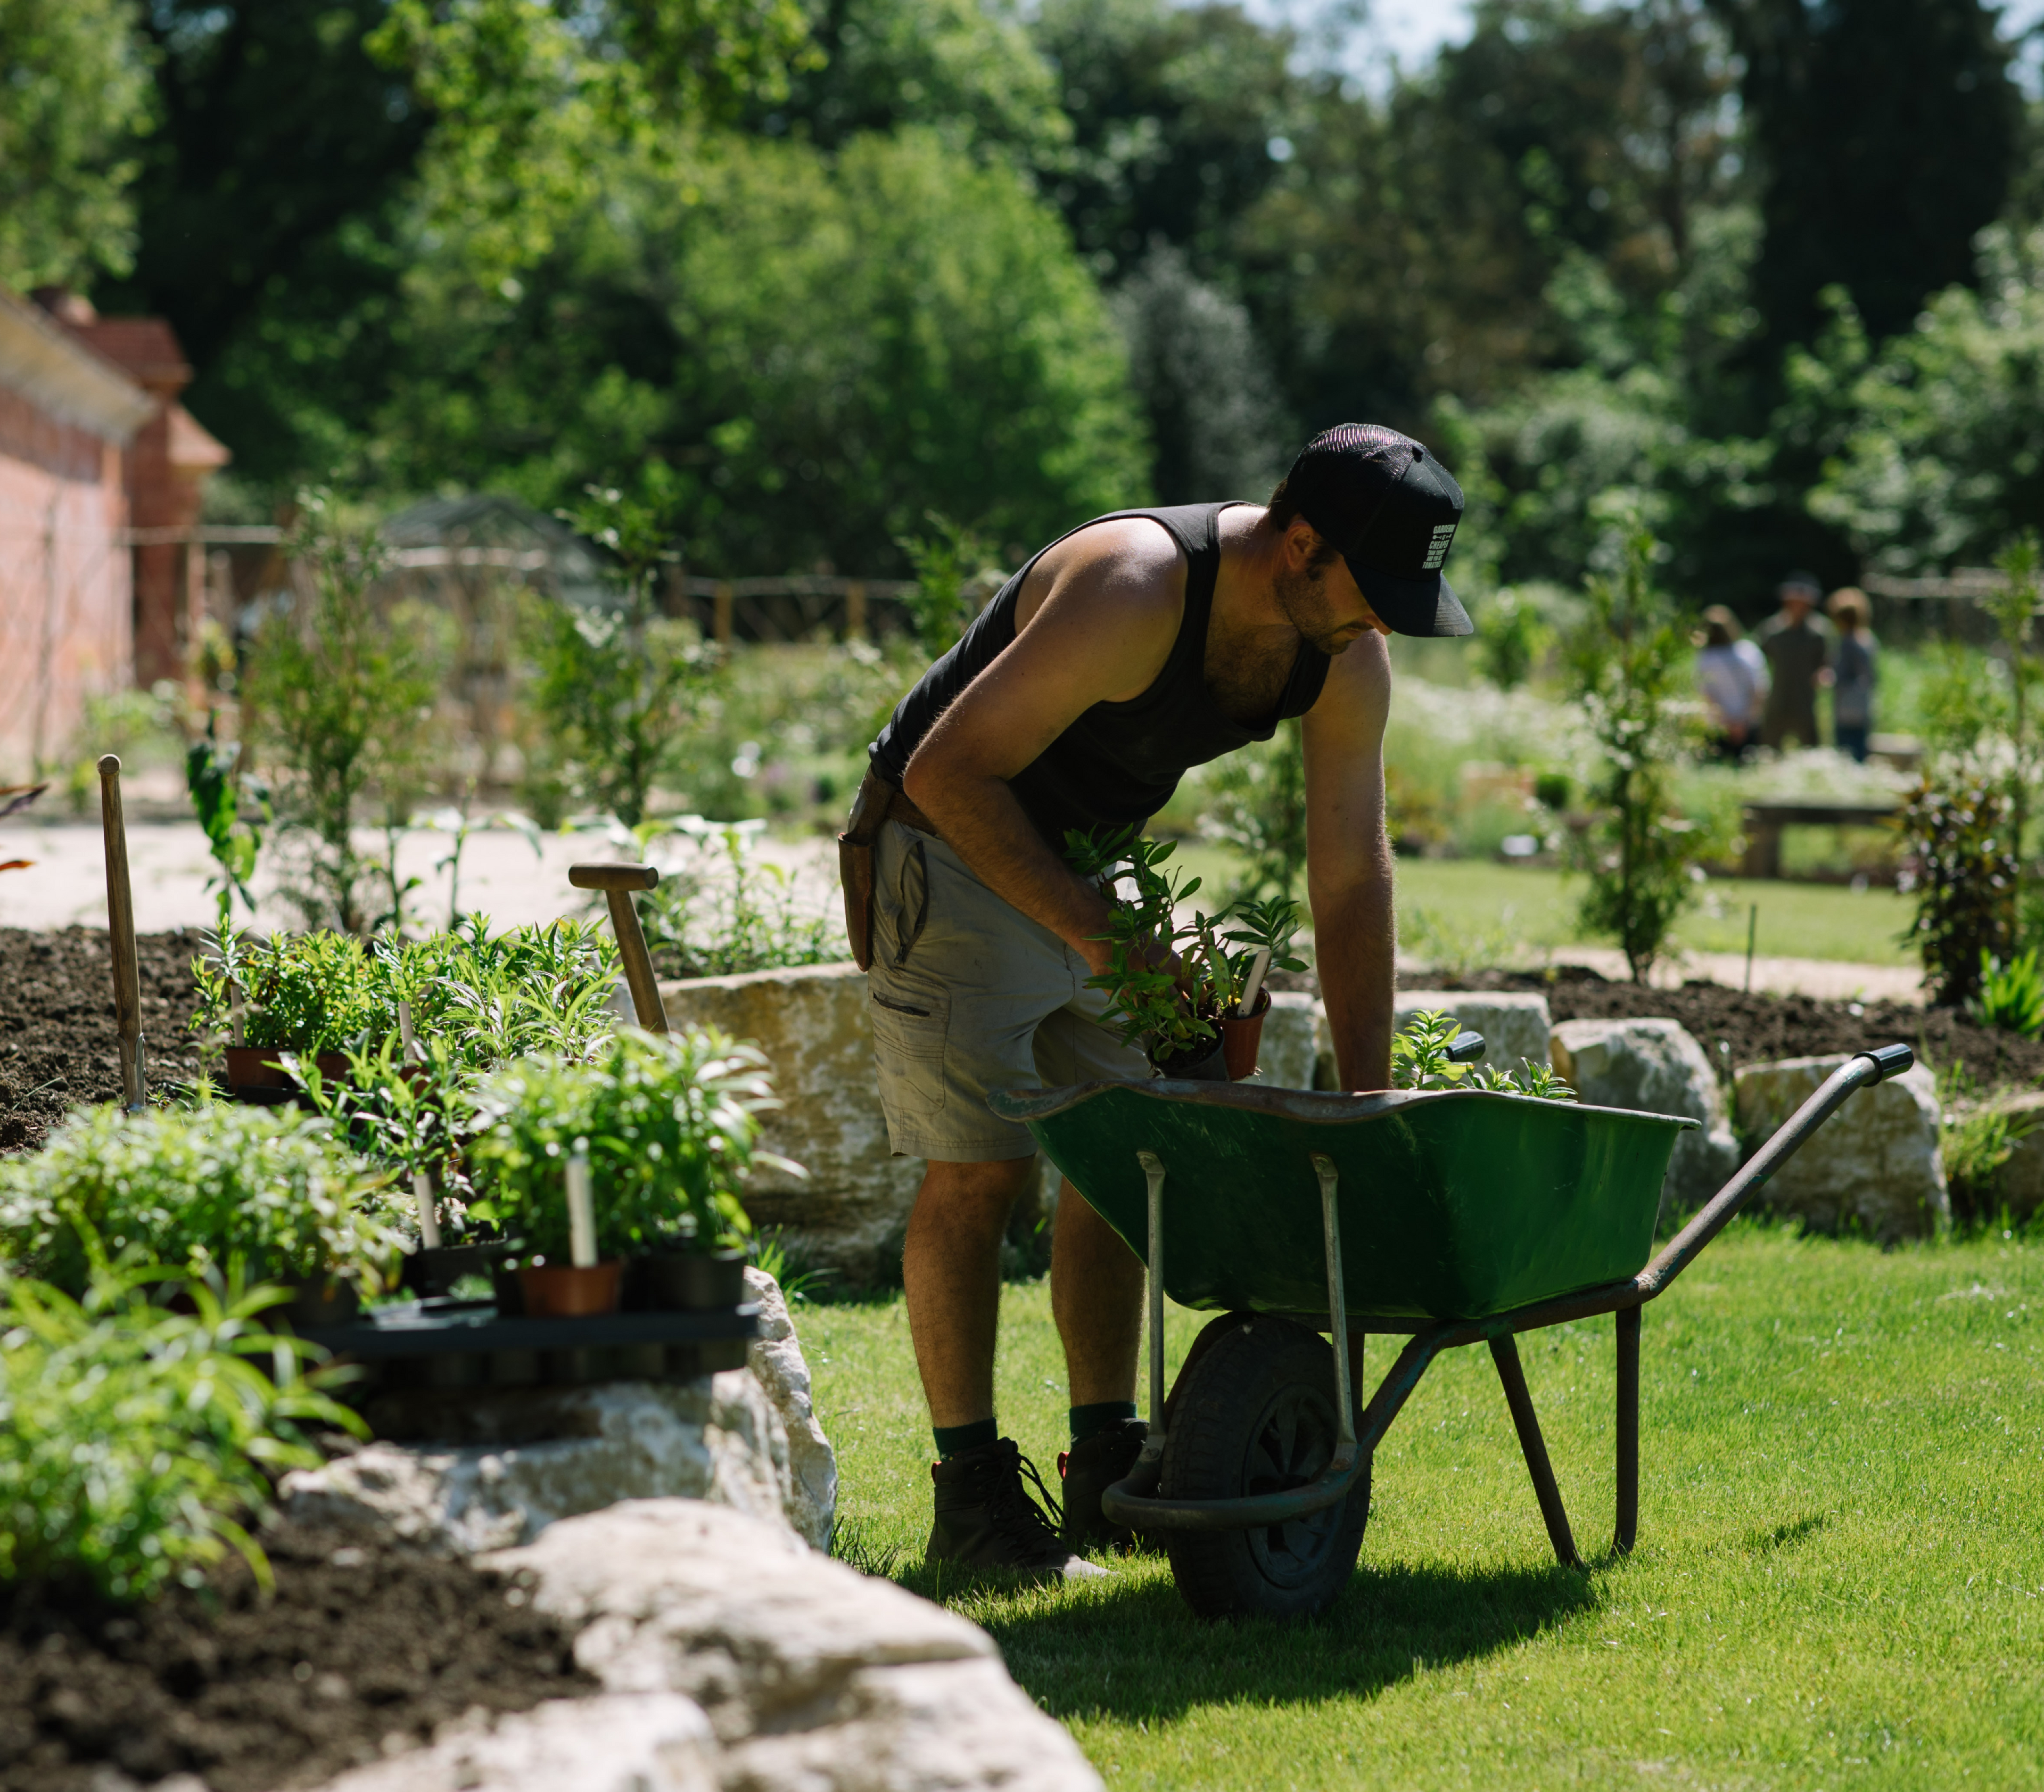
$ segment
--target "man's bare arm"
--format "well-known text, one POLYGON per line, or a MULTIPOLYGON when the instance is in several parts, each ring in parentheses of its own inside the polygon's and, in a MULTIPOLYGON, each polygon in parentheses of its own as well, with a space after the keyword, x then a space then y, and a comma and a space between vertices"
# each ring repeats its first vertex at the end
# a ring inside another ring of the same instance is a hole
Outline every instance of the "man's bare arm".
POLYGON ((1028 819, 1006 781, 1032 763, 1084 711, 1101 701, 1125 700, 1148 687, 1166 660, 1182 614, 1184 560, 1158 525, 1132 521, 1099 525, 1063 545, 1048 570, 1047 595, 1026 591, 1018 635, 939 717, 912 757, 903 779, 907 794, 933 821, 946 840, 991 890, 1064 940, 1097 971, 1105 969, 1108 905, 1098 891, 1075 876, 1028 819))
POLYGON ((1314 925, 1318 976, 1335 1049, 1339 1085, 1350 1090, 1389 1087, 1395 936, 1392 863, 1385 826, 1382 742, 1391 691, 1388 650, 1381 636, 1362 636, 1331 664, 1326 688, 1304 722, 1308 826, 1308 886, 1314 925))

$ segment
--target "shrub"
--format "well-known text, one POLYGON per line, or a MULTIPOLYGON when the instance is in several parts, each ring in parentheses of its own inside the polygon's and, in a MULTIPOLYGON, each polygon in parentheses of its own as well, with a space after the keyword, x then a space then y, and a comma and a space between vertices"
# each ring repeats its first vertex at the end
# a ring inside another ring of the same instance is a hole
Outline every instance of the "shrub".
POLYGON ((1531 598, 1508 588, 1500 590, 1481 607, 1481 624, 1474 643, 1482 675, 1499 690, 1512 691, 1530 680, 1553 643, 1554 632, 1531 598))
POLYGON ((269 1504, 268 1472, 317 1463, 299 1427, 311 1422, 364 1434, 363 1423, 300 1373, 309 1346, 263 1330, 257 1316, 284 1298, 282 1290, 245 1287, 236 1275, 182 1283, 192 1312, 175 1313, 148 1304, 137 1290, 174 1277, 170 1268, 148 1263, 98 1275, 83 1302, 51 1285, 21 1279, 0 1285, 0 1580, 85 1586, 102 1598, 127 1603, 147 1598, 172 1582, 193 1586, 232 1544, 267 1585, 268 1563, 240 1520, 269 1504))
POLYGON ((1685 734, 1675 701, 1688 668, 1682 632, 1673 607, 1654 588, 1650 575, 1657 546, 1650 533, 1636 528, 1627 537, 1619 576, 1590 582, 1589 619, 1571 641, 1568 655, 1576 692, 1601 751, 1604 775, 1596 794, 1601 808, 1589 842, 1589 882, 1580 912, 1585 932, 1615 938, 1626 956, 1634 982, 1642 983, 1663 949, 1673 922, 1692 896, 1690 869, 1699 844, 1689 823, 1677 814, 1669 776, 1685 734))
POLYGON ((1978 994, 1983 963, 2000 959, 2010 948, 2014 931, 2017 867, 2004 791, 1998 781, 1976 773, 1956 771, 1942 783, 1927 776, 1909 796, 1901 819, 1906 854, 1903 887, 1915 896, 1915 910, 1907 937, 1915 941, 1936 1002, 1956 1006, 1978 994))
POLYGON ((305 884, 287 895, 310 922, 360 934, 371 925, 364 891, 377 867, 357 852, 354 835, 368 790, 380 784, 389 798, 413 790, 431 728, 446 636, 445 615, 415 605, 398 615, 374 600, 383 563, 374 537, 349 533, 335 525, 324 493, 301 494, 303 520, 291 549, 309 574, 309 591, 291 610, 272 614, 258 635, 248 669, 248 700, 257 738, 290 775, 279 781, 275 794, 279 821, 305 844, 305 884))
POLYGON ((1202 834, 1235 848, 1248 861, 1237 895, 1251 900, 1268 895, 1289 899, 1296 894, 1306 864, 1306 817, 1304 758, 1301 724, 1295 717, 1281 722, 1269 743, 1253 743, 1221 760, 1206 776, 1208 801, 1200 824, 1202 834))
POLYGON ((226 1270, 238 1258, 263 1277, 309 1279, 346 1271, 375 1290, 402 1248, 376 1171, 336 1140, 328 1124, 291 1110, 206 1102, 189 1111, 162 1110, 129 1117, 107 1107, 76 1113, 38 1156, 0 1160, 0 1256, 77 1297, 90 1284, 93 1256, 102 1248, 117 1261, 143 1258, 185 1274, 226 1270))
POLYGON ((703 1248, 743 1240, 751 1230, 738 1189, 757 1159, 758 1115, 776 1106, 760 1052, 710 1029, 662 1036, 624 1028, 589 1063, 547 1055, 520 1060, 484 1080, 475 1093, 479 1130, 469 1153, 481 1195, 469 1210, 519 1240, 527 1252, 564 1262, 570 1248, 564 1171, 569 1157, 585 1150, 590 1159, 599 1253, 609 1256, 689 1243, 703 1248))
POLYGON ((352 936, 325 931, 259 938, 228 929, 209 936, 214 954, 194 959, 193 973, 200 995, 192 1024, 194 1030, 217 1039, 234 1032, 234 1002, 238 991, 241 1008, 239 1042, 254 1048, 287 1049, 311 1055, 340 1050, 378 1024, 380 1009, 368 962, 359 942, 352 936))

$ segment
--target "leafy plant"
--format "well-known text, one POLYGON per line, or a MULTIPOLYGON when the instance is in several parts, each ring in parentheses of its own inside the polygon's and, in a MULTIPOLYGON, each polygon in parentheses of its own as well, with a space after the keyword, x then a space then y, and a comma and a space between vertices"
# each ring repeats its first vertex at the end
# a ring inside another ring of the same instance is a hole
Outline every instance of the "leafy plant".
POLYGON ((2018 1142, 2036 1128, 2034 1115, 2011 1116, 1999 1098, 2003 1091, 1981 1092, 1961 1064, 1954 1063, 1938 1076, 1938 1092, 1942 1116, 1939 1151, 1945 1167, 1954 1218, 1964 1225, 1992 1221, 2002 1209, 2001 1172, 2018 1142))
POLYGON ((1499 590, 1481 606, 1481 626, 1477 631, 1475 644, 1482 675, 1500 690, 1512 691, 1528 681, 1553 643, 1554 633, 1533 600, 1508 587, 1499 590))
POLYGON ((45 1282, 20 1279, 0 1283, 0 1581, 86 1586, 110 1601, 139 1602, 175 1582, 192 1586, 231 1544, 267 1586, 269 1564, 243 1520, 270 1505, 270 1475, 320 1461, 301 1428, 312 1423, 366 1436, 363 1421, 323 1391, 332 1376, 302 1373, 313 1346, 263 1329, 259 1316, 286 1297, 280 1288, 248 1286, 236 1264, 225 1274, 189 1279, 152 1262, 109 1270, 102 1259, 83 1299, 45 1282), (149 1303, 140 1290, 170 1283, 192 1310, 176 1313, 149 1303))
POLYGON ((384 1178, 338 1140, 326 1122, 290 1110, 203 1102, 190 1109, 159 1109, 129 1117, 107 1106, 75 1113, 38 1156, 0 1159, 0 1258, 76 1297, 90 1286, 96 1253, 148 1259, 180 1274, 224 1271, 239 1259, 262 1276, 307 1279, 346 1273, 375 1292, 403 1244, 386 1201, 384 1178))
POLYGON ((1199 877, 1184 880, 1162 868, 1175 845, 1143 838, 1134 826, 1092 836, 1074 830, 1066 833, 1066 859, 1078 874, 1111 891, 1125 882, 1132 893, 1115 900, 1109 913, 1109 968, 1087 982, 1108 992, 1104 1020, 1116 1025, 1124 1044, 1139 1044, 1160 1067, 1198 1053, 1204 1042, 1218 1038, 1218 1021, 1237 1013, 1250 967, 1259 949, 1269 948, 1274 967, 1297 971, 1305 967, 1289 950, 1301 924, 1297 904, 1281 896, 1210 916, 1196 910, 1190 923, 1178 922, 1177 913, 1202 886, 1199 877))
POLYGON ((207 736, 192 741, 186 752, 187 788, 197 817, 220 871, 207 887, 217 889, 219 932, 225 936, 232 925, 232 897, 239 894, 252 917, 256 902, 250 886, 263 834, 274 817, 268 783, 255 774, 240 771, 241 744, 218 743, 209 727, 207 736))
POLYGON ((1199 821, 1201 834, 1233 848, 1248 861, 1237 894, 1251 899, 1272 894, 1289 899, 1297 890, 1306 863, 1306 817, 1302 733, 1297 717, 1281 721, 1270 741, 1251 744, 1217 763, 1204 776, 1208 799, 1199 821))
POLYGON ((910 562, 915 581, 905 596, 919 643, 927 658, 934 660, 957 643, 976 613, 972 597, 996 563, 990 548, 974 533, 932 510, 924 513, 932 533, 925 536, 902 537, 897 543, 910 562))
POLYGON ((1535 1065, 1525 1059, 1516 1071, 1481 1064, 1456 1063, 1449 1056, 1450 1047, 1464 1029, 1454 1017, 1443 1011, 1427 1010, 1417 1014, 1392 1038, 1393 1087, 1402 1090, 1434 1090, 1460 1088, 1525 1095, 1556 1102, 1574 1102, 1577 1093, 1548 1066, 1535 1065))
POLYGON ((613 557, 613 607, 586 610, 556 602, 532 611, 529 636, 539 668, 530 692, 557 775, 590 807, 617 814, 630 827, 644 820, 654 779, 693 717, 697 690, 720 662, 717 648, 696 641, 684 625, 663 620, 656 613, 655 585, 661 568, 673 559, 680 493, 670 469, 656 460, 648 463, 636 494, 591 485, 581 506, 562 516, 610 551, 613 557))
POLYGON ((2004 788, 1999 779, 1954 768, 1935 778, 1927 775, 1907 800, 1901 821, 1906 853, 1902 887, 1915 898, 1915 912, 1905 938, 1915 941, 1936 1002, 1956 1006, 1978 994, 1983 965, 1997 961, 2010 950, 2014 933, 2017 863, 2004 788))
POLYGON ((613 825, 606 829, 620 844, 636 844, 643 858, 660 869, 661 883, 638 900, 642 928, 655 955, 685 976, 713 976, 842 961, 850 955, 836 916, 805 910, 785 870, 757 853, 755 841, 767 824, 763 820, 717 823, 690 814, 631 831, 613 825))
POLYGON ((1979 1023, 2034 1038, 2044 1030, 2044 971, 2039 971, 2038 948, 2033 947, 2004 963, 1984 952, 1980 968, 1978 992, 1966 1006, 1970 1016, 1979 1023))
POLYGON ((564 1262, 570 1244, 563 1174, 569 1157, 584 1150, 590 1159, 598 1252, 607 1256, 690 1244, 703 1248, 744 1241, 751 1229, 738 1190, 755 1162, 770 1161, 756 1148, 759 1114, 776 1106, 761 1053, 711 1029, 661 1036, 624 1028, 586 1063, 549 1054, 521 1059, 483 1080, 474 1094, 480 1128, 469 1152, 479 1196, 470 1206, 474 1216, 496 1225, 536 1257, 564 1262))
POLYGON ((290 896, 309 922, 359 935, 370 925, 364 885, 378 868, 358 852, 354 834, 371 786, 383 785, 386 798, 413 790, 432 721, 447 619, 420 605, 395 612, 376 602, 374 588, 386 567, 385 555, 373 536, 342 529, 324 492, 301 494, 302 519, 290 550, 308 575, 309 588, 290 610, 272 614, 258 634, 250 662, 247 694, 257 736, 288 772, 276 790, 280 821, 304 844, 305 883, 290 896))
POLYGON ((1682 629, 1673 608, 1656 589, 1650 575, 1658 544, 1649 531, 1634 527, 1624 538, 1623 564, 1617 577, 1593 579, 1589 586, 1589 617, 1570 642, 1568 659, 1577 697, 1602 752, 1604 766, 1580 915, 1585 932, 1617 939, 1636 983, 1642 983, 1664 948, 1671 925, 1693 895, 1689 870, 1699 846, 1690 824, 1677 813, 1669 775, 1686 733, 1676 705, 1686 673, 1682 629))
POLYGON ((219 1039, 234 1029, 236 992, 240 1002, 240 1043, 256 1048, 285 1048, 309 1055, 337 1051, 376 1026, 382 1011, 362 943, 349 935, 327 931, 257 937, 228 929, 205 936, 212 952, 193 960, 193 975, 200 994, 192 1024, 194 1031, 219 1039))

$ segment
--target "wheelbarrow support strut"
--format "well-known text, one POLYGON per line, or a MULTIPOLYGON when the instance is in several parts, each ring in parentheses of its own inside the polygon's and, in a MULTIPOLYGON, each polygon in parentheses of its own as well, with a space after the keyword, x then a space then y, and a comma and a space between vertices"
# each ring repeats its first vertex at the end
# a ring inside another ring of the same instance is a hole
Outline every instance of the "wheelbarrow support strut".
MULTIPOLYGON (((1621 1555, 1633 1548, 1638 1526, 1640 1309, 1664 1291, 1786 1161, 1855 1090, 1907 1071, 1915 1061, 1910 1048, 1898 1044, 1855 1056, 1835 1072, 1637 1276, 1474 1321, 1437 1323, 1416 1332, 1381 1382, 1358 1421, 1351 1418, 1350 1340, 1342 1267, 1335 1165, 1318 1152, 1311 1159, 1320 1183, 1327 1272, 1327 1322, 1335 1356, 1340 1433, 1335 1452, 1320 1476, 1299 1488, 1236 1499, 1179 1500, 1157 1497, 1166 1436, 1163 1329, 1163 1198, 1166 1168, 1154 1152, 1139 1152, 1147 1185, 1151 1406, 1147 1440, 1134 1470, 1103 1494, 1102 1510, 1111 1521, 1139 1529, 1234 1530, 1284 1524, 1328 1508, 1347 1497, 1433 1359, 1447 1349, 1485 1341, 1491 1350, 1554 1550, 1563 1564, 1581 1564, 1518 1357, 1516 1333, 1613 1313, 1616 1326, 1616 1525, 1614 1548, 1621 1555)), ((1362 1321, 1357 1329, 1405 1329, 1399 1320, 1362 1321)))

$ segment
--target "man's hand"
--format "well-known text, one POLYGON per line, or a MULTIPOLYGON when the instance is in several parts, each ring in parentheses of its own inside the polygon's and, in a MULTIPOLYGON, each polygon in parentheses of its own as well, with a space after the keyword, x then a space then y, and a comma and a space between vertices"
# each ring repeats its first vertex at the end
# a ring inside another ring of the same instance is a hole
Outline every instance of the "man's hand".
POLYGON ((1020 596, 1016 640, 989 664, 934 725, 911 759, 903 781, 907 794, 935 823, 945 840, 989 887, 1062 938, 1099 976, 1109 968, 1108 898, 1070 871, 1029 822, 1006 781, 1032 763, 1080 715, 1101 701, 1126 701, 1148 688, 1166 662, 1182 617, 1185 560, 1162 525, 1140 518, 1096 525, 1048 551, 1033 569, 1020 596))

